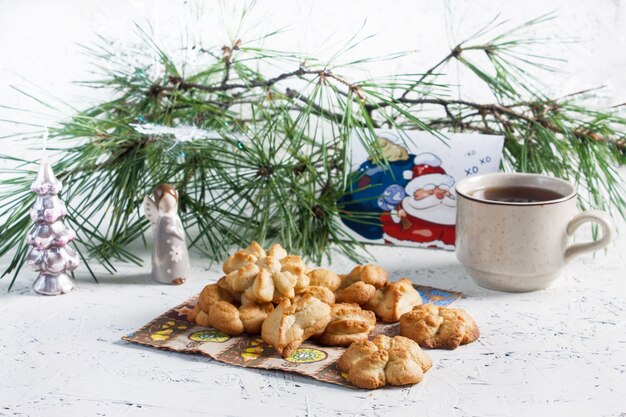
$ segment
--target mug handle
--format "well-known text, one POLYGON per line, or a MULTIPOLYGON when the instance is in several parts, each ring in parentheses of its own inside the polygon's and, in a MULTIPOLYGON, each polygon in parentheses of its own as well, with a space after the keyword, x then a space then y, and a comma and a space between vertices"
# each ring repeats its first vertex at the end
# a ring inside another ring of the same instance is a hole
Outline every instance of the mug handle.
POLYGON ((581 254, 605 248, 614 237, 616 227, 613 219, 605 212, 597 210, 590 210, 579 213, 570 220, 567 226, 566 232, 568 237, 571 237, 580 226, 585 223, 592 222, 599 224, 603 230, 603 234, 602 238, 596 241, 581 243, 576 243, 569 246, 565 252, 565 261, 569 262, 575 257, 581 254))

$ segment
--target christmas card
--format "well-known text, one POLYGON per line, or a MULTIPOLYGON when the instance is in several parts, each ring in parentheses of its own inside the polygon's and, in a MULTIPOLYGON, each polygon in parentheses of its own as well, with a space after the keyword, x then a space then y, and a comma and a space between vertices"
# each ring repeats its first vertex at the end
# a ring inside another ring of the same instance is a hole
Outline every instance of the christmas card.
POLYGON ((432 133, 423 131, 402 131, 377 129, 377 135, 386 161, 373 161, 359 141, 355 140, 352 146, 351 162, 352 170, 346 192, 338 201, 342 212, 342 221, 350 234, 367 243, 385 244, 454 250, 455 240, 456 193, 455 186, 458 181, 470 176, 497 172, 500 165, 504 140, 503 136, 475 134, 432 133))

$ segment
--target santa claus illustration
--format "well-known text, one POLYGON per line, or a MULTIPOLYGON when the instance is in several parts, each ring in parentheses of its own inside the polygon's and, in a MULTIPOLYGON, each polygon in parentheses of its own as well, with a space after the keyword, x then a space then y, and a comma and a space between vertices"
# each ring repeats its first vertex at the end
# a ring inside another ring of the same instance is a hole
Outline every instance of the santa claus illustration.
POLYGON ((339 204, 343 211, 351 215, 342 216, 341 220, 351 229, 362 237, 371 240, 379 240, 383 238, 383 230, 379 220, 380 216, 384 211, 389 210, 382 200, 384 192, 390 193, 392 184, 402 191, 408 182, 403 176, 404 172, 412 169, 415 156, 408 151, 400 136, 392 132, 378 132, 378 140, 385 163, 374 161, 370 158, 361 163, 359 167, 351 174, 350 183, 345 194, 339 198, 339 204))
POLYGON ((455 224, 456 200, 453 193, 454 179, 445 172, 441 165, 441 160, 435 155, 431 153, 422 153, 415 156, 413 161, 414 165, 411 169, 404 172, 404 178, 409 181, 403 189, 397 185, 393 185, 387 188, 379 201, 379 206, 386 210, 380 217, 383 227, 383 237, 386 243, 425 247, 438 247, 448 249, 453 249, 455 240, 455 224))

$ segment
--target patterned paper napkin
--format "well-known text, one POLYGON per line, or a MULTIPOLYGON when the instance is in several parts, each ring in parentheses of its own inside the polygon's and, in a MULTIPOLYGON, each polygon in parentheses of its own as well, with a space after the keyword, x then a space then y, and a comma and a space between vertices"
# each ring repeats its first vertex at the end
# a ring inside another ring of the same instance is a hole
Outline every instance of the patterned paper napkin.
MULTIPOLYGON (((284 359, 270 346, 263 342, 260 336, 230 336, 218 330, 197 325, 186 320, 186 315, 193 308, 197 301, 197 297, 193 297, 156 318, 136 331, 122 337, 123 340, 160 349, 190 354, 201 354, 222 362, 237 366, 267 369, 278 369, 308 376, 318 380, 354 388, 336 367, 336 361, 346 348, 321 346, 311 341, 306 342, 290 356, 284 359)), ((414 285, 422 297, 424 303, 428 302, 446 307, 463 297, 463 293, 424 286, 414 285)), ((378 322, 370 337, 382 334, 393 336, 399 334, 398 323, 389 324, 378 322)))

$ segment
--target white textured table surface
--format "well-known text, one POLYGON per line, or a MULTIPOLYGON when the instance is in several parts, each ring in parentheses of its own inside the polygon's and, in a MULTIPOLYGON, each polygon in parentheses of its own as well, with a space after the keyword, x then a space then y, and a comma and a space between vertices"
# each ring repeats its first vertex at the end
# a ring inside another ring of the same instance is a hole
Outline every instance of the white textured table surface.
MULTIPOLYGON (((31 292, 32 272, 22 272, 13 291, 6 294, 7 279, 0 280, 0 416, 190 416, 211 415, 334 416, 338 415, 501 416, 561 415, 576 416, 626 415, 626 238, 622 235, 604 252, 582 257, 570 265, 555 286, 540 292, 525 294, 497 293, 474 286, 451 252, 380 247, 372 248, 372 252, 393 277, 407 276, 417 283, 463 291, 468 297, 457 303, 476 318, 482 334, 478 341, 453 351, 429 351, 435 364, 422 383, 408 388, 355 391, 287 373, 232 367, 203 357, 160 351, 123 342, 119 339, 200 290, 204 284, 219 277, 215 270, 204 270, 205 261, 196 258, 195 277, 180 287, 162 286, 150 283, 147 267, 123 266, 115 277, 100 274, 100 284, 91 283, 86 276, 80 277, 78 291, 59 297, 41 297, 31 292)), ((332 267, 342 272, 353 266, 337 257, 332 267)))

